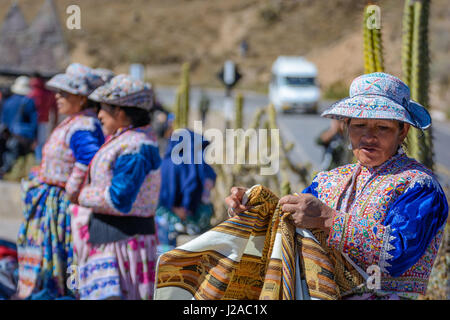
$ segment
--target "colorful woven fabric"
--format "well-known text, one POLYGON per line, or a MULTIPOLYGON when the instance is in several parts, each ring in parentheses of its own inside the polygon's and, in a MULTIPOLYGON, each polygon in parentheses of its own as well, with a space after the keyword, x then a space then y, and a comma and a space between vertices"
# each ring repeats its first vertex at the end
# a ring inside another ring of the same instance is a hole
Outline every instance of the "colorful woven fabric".
MULTIPOLYGON (((309 290, 317 290, 316 296, 334 297, 338 296, 342 298, 360 290, 365 284, 365 279, 357 269, 338 251, 328 246, 327 239, 323 231, 317 230, 311 230, 317 241, 305 238, 299 244, 303 253, 309 256, 314 263, 308 265, 317 271, 317 281, 313 284, 309 280, 308 285, 309 290), (321 286, 321 290, 314 289, 321 286), (322 259, 323 255, 327 257, 322 259), (315 255, 311 255, 312 251, 315 255)), ((307 281, 312 272, 305 272, 307 281)), ((302 237, 300 234, 298 237, 302 237)))
POLYGON ((135 79, 128 75, 120 74, 111 79, 108 83, 96 89, 89 97, 92 100, 103 103, 125 107, 135 107, 144 109, 149 111, 153 106, 153 91, 150 84, 142 82, 142 81, 135 79))
POLYGON ((350 96, 335 103, 322 113, 322 116, 336 119, 349 118, 382 119, 396 120, 408 123, 420 129, 427 129, 431 124, 431 118, 428 112, 424 107, 410 99, 410 92, 409 87, 398 78, 386 73, 378 72, 363 75, 354 79, 350 87, 350 96))
POLYGON ((24 197, 24 221, 20 227, 17 243, 18 251, 19 273, 18 294, 19 298, 26 298, 44 288, 48 290, 55 296, 62 296, 70 294, 65 283, 67 269, 73 262, 73 254, 71 234, 71 219, 67 212, 70 203, 65 194, 64 189, 39 182, 38 180, 24 182, 23 187, 24 197))
POLYGON ((294 227, 288 219, 289 213, 283 213, 278 205, 278 197, 265 187, 255 186, 247 191, 245 203, 250 206, 249 210, 227 220, 195 239, 160 256, 158 264, 155 292, 155 299, 226 299, 253 300, 257 299, 288 300, 307 298, 318 299, 336 299, 340 297, 341 290, 334 280, 334 266, 332 260, 314 238, 312 243, 296 232, 294 227), (302 281, 306 281, 311 287, 302 293, 302 281), (298 268, 302 269, 302 275, 298 277, 298 268))
POLYGON ((89 244, 89 218, 92 213, 91 209, 79 206, 72 205, 70 210, 73 216, 72 220, 74 253, 77 261, 79 280, 77 290, 79 298, 83 300, 98 300, 112 298, 119 298, 131 300, 152 300, 155 273, 156 253, 157 240, 155 235, 137 235, 124 240, 98 245, 89 244))
MULTIPOLYGON (((270 236, 266 237, 278 199, 273 193, 266 189, 260 187, 251 189, 248 204, 254 206, 251 210, 225 221, 214 228, 182 246, 161 255, 158 266, 155 291, 155 299, 189 299, 193 298, 201 300, 220 299, 258 299, 263 286, 269 246, 270 236)), ((281 284, 281 278, 274 281, 279 291, 281 284)), ((281 251, 276 252, 281 258, 281 251)))
POLYGON ((79 95, 87 96, 93 92, 97 88, 105 83, 100 72, 98 73, 94 72, 94 70, 88 67, 78 63, 71 63, 67 68, 64 74, 58 74, 53 77, 46 83, 46 87, 51 90, 56 91, 61 90, 72 94, 79 95))

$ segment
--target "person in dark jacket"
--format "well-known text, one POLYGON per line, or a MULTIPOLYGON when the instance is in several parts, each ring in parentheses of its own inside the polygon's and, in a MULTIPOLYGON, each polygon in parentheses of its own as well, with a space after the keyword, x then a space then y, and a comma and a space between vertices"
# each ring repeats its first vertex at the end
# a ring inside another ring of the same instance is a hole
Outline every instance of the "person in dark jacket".
POLYGON ((162 178, 158 208, 156 212, 156 219, 160 253, 170 250, 176 246, 176 239, 179 234, 186 233, 190 235, 199 234, 206 231, 211 227, 210 220, 214 211, 210 199, 210 193, 214 186, 216 178, 216 174, 211 166, 206 163, 202 153, 209 144, 203 137, 190 130, 182 129, 183 134, 179 134, 175 131, 167 147, 161 166, 161 174, 162 178), (177 156, 184 160, 178 165, 177 156), (180 148, 181 143, 184 148, 180 148))
POLYGON ((30 80, 31 92, 27 95, 34 101, 38 117, 37 130, 37 144, 35 150, 36 161, 40 162, 42 158, 42 149, 52 130, 56 127, 58 118, 56 101, 54 93, 46 88, 45 87, 45 80, 39 77, 35 77, 30 80))
POLYGON ((36 138, 37 130, 37 114, 34 101, 26 95, 30 94, 29 77, 22 76, 17 78, 11 89, 13 95, 6 99, 3 105, 1 116, 1 120, 3 128, 3 139, 6 139, 6 149, 1 156, 2 160, 2 165, 0 169, 0 175, 2 176, 9 171, 20 156, 26 155, 32 151, 32 145, 36 138))

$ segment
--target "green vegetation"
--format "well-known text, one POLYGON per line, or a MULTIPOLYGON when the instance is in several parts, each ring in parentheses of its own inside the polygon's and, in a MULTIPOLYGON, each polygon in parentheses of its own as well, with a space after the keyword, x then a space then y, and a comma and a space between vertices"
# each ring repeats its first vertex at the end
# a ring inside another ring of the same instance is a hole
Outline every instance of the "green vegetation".
MULTIPOLYGON (((429 52, 428 30, 430 7, 430 0, 405 0, 403 20, 402 67, 402 77, 406 84, 410 87, 411 93, 411 99, 418 102, 429 110, 430 63, 429 52)), ((408 135, 408 154, 416 159, 431 169, 433 169, 434 164, 433 157, 434 156, 433 149, 432 132, 431 128, 423 132, 412 127, 408 135)))

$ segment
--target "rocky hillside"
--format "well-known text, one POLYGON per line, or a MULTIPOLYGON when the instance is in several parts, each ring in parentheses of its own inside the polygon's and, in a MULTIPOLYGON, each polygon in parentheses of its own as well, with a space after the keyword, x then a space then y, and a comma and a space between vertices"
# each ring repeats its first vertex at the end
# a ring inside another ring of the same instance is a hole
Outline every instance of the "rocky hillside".
MULTIPOLYGON (((242 89, 266 90, 270 75, 270 65, 278 55, 303 55, 317 64, 320 73, 319 80, 325 92, 331 87, 345 90, 353 77, 363 72, 362 35, 362 12, 367 0, 247 0, 90 0, 55 0, 63 26, 68 16, 66 12, 67 5, 76 4, 81 7, 81 30, 64 30, 71 50, 72 60, 95 66, 109 67, 118 72, 127 72, 129 63, 140 62, 146 65, 147 78, 157 85, 177 83, 181 64, 188 60, 192 67, 192 83, 196 85, 221 86, 215 75, 226 59, 233 59, 238 63, 244 76, 238 87, 242 89), (245 39, 249 46, 248 54, 243 58, 239 53, 239 44, 245 39)), ((447 0, 433 0, 431 5, 430 36, 432 71, 431 103, 434 108, 445 110, 450 103, 449 83, 450 53, 450 7, 447 0)), ((401 43, 401 21, 404 1, 394 0, 370 1, 381 7, 382 26, 386 71, 401 77, 400 47, 401 43)), ((31 21, 45 0, 17 0, 27 19, 31 21)), ((0 22, 13 0, 0 0, 0 22)))

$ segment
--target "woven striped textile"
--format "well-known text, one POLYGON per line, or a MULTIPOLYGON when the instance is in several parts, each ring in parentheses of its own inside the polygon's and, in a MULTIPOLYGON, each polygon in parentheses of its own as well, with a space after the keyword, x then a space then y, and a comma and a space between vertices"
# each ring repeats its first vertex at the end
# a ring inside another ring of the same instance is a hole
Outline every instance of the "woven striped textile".
POLYGON ((334 264, 343 261, 333 257, 330 250, 323 247, 326 242, 321 243, 320 232, 316 232, 318 239, 305 237, 297 233, 294 226, 288 218, 289 213, 283 213, 278 204, 278 197, 265 187, 257 185, 248 190, 244 201, 250 209, 229 219, 189 242, 161 255, 157 264, 154 299, 239 300, 290 300, 299 299, 296 295, 296 286, 300 286, 300 281, 306 281, 309 291, 307 296, 313 299, 339 299, 341 291, 359 284, 346 281, 336 283, 335 279, 345 279, 345 277, 335 275, 335 270, 346 271, 353 275, 356 271, 350 265, 344 264, 336 269, 334 264), (301 280, 296 275, 296 265, 300 266, 301 280))

